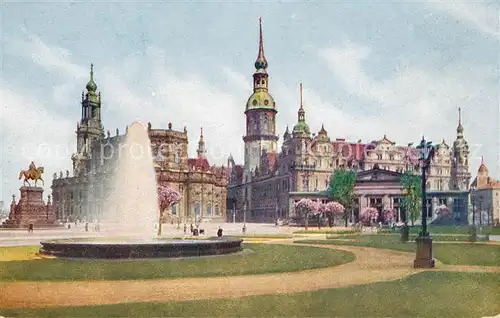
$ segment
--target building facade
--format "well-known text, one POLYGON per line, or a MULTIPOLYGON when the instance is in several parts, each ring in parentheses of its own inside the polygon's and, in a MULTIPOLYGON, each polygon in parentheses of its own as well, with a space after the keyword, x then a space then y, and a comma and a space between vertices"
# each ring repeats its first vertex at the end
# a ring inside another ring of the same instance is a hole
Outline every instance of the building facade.
MULTIPOLYGON (((58 219, 62 221, 92 221, 101 219, 103 215, 103 203, 113 189, 112 177, 116 168, 121 145, 126 137, 117 130, 113 137, 108 130, 105 135, 101 117, 101 92, 97 93, 97 86, 94 80, 93 66, 91 66, 90 79, 86 87, 86 93, 82 93, 82 107, 81 118, 76 128, 77 146, 76 152, 71 157, 73 164, 72 173, 68 170, 64 173, 54 174, 52 184, 53 207, 58 219)), ((181 193, 181 201, 164 213, 164 222, 195 222, 200 220, 210 220, 221 221, 226 220, 227 168, 210 165, 206 157, 206 146, 202 130, 199 138, 197 154, 194 158, 189 158, 187 128, 180 131, 172 129, 172 124, 168 123, 168 129, 155 129, 149 123, 147 128, 150 140, 156 173, 158 183, 172 187, 181 193)))
POLYGON ((490 178, 488 169, 483 160, 477 172, 477 175, 471 185, 471 200, 474 219, 474 223, 480 225, 485 224, 500 225, 500 181, 490 178))
MULTIPOLYGON (((365 171, 380 170, 398 174, 408 171, 419 173, 417 149, 411 144, 400 146, 386 136, 368 143, 346 141, 341 138, 331 139, 323 126, 314 134, 307 123, 302 87, 300 83, 300 99, 297 115, 297 121, 292 130, 286 127, 280 150, 277 144, 276 123, 278 110, 276 102, 270 92, 270 77, 267 71, 268 63, 264 53, 262 23, 259 25, 259 47, 253 77, 253 91, 245 106, 246 122, 246 134, 243 138, 245 150, 244 164, 237 164, 231 155, 228 159, 228 218, 237 221, 269 222, 279 218, 289 218, 294 215, 293 202, 300 197, 296 195, 327 190, 331 174, 337 169, 344 168, 356 170, 360 177, 365 176, 365 171)), ((461 112, 460 108, 456 139, 451 147, 444 139, 436 147, 436 155, 431 165, 427 182, 429 194, 429 209, 444 202, 455 210, 461 220, 467 209, 467 197, 470 181, 468 144, 464 137, 461 112)), ((361 179, 356 191, 360 207, 371 205, 381 205, 383 201, 392 200, 396 205, 402 199, 400 186, 392 190, 384 186, 383 181, 377 186, 376 195, 371 187, 375 186, 375 179, 367 189, 361 179)))

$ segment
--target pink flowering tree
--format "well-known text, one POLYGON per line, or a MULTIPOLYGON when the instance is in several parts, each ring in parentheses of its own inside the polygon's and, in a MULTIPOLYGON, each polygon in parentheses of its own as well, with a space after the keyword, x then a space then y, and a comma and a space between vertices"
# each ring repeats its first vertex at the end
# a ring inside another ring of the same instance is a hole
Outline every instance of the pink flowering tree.
POLYGON ((162 220, 163 215, 165 210, 178 203, 181 199, 181 195, 174 189, 168 186, 158 185, 157 188, 157 193, 158 203, 160 210, 158 230, 158 236, 161 236, 162 220))
POLYGON ((378 217, 378 213, 379 214, 377 209, 372 207, 365 207, 361 212, 360 218, 361 222, 365 225, 371 225, 371 223, 376 221, 378 217))
POLYGON ((396 216, 396 212, 397 212, 395 209, 387 208, 383 210, 383 217, 385 221, 389 224, 390 224, 395 220, 396 216))
POLYGON ((307 198, 303 198, 294 204, 295 209, 301 214, 304 216, 305 220, 305 228, 307 231, 308 227, 308 220, 311 215, 315 215, 321 213, 320 211, 321 207, 321 204, 317 203, 317 202, 307 198))
POLYGON ((443 204, 439 206, 437 210, 437 214, 442 217, 451 215, 451 210, 445 205, 443 204))
POLYGON ((343 205, 338 202, 334 201, 323 204, 323 208, 324 212, 327 215, 330 226, 331 226, 331 220, 334 219, 334 215, 342 215, 345 211, 345 209, 343 205))

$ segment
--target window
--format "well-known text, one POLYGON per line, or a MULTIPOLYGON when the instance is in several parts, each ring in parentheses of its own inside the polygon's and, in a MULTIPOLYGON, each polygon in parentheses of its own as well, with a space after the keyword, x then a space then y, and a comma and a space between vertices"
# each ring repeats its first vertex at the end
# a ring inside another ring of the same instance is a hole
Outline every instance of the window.
POLYGON ((218 215, 216 216, 220 215, 220 213, 219 206, 217 205, 215 205, 215 215, 218 215))
POLYGON ((200 214, 200 204, 198 203, 196 203, 192 205, 192 209, 195 215, 195 216, 199 216, 200 214))
POLYGON ((172 214, 172 216, 176 216, 177 214, 177 205, 173 205, 171 208, 172 214))
POLYGON ((176 151, 174 155, 174 161, 176 164, 180 163, 180 157, 179 152, 181 151, 176 151))
POLYGON ((206 214, 209 218, 211 216, 212 210, 211 204, 208 204, 206 210, 206 214))
POLYGON ((378 154, 377 156, 378 160, 382 160, 382 154, 378 154))
POLYGON ((426 213, 428 218, 432 217, 433 213, 432 208, 432 198, 430 199, 426 199, 426 211, 427 211, 426 213))

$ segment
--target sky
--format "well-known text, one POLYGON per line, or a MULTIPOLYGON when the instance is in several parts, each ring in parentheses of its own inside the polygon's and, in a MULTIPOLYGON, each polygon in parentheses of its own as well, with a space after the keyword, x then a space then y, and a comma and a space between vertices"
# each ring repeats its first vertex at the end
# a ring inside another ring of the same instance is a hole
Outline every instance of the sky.
POLYGON ((49 191, 53 172, 71 170, 70 156, 76 149, 76 127, 81 115, 81 94, 89 78, 90 63, 94 64, 95 80, 102 95, 102 116, 104 127, 114 135, 117 127, 121 134, 134 119, 152 123, 152 128, 167 128, 169 121, 178 131, 187 126, 190 154, 194 156, 202 126, 211 164, 225 164, 230 152, 238 163, 243 162, 244 108, 251 91, 252 76, 258 48, 258 19, 262 16, 265 53, 269 64, 270 88, 278 109, 277 122, 280 140, 287 124, 291 127, 296 123, 299 104, 299 83, 303 82, 306 119, 312 131, 317 132, 323 123, 330 137, 367 142, 386 136, 397 144, 417 143, 423 134, 431 141, 453 143, 458 121, 458 106, 462 108, 464 132, 470 146, 470 168, 474 177, 483 155, 492 177, 500 178, 499 45, 499 4, 495 2, 381 2, 371 1, 349 2, 244 2, 92 2, 3 2, 0 16, 2 28, 0 97, 1 169, 0 199, 8 202, 22 184, 17 178, 20 169, 27 169, 31 160, 45 167, 45 189, 49 191))

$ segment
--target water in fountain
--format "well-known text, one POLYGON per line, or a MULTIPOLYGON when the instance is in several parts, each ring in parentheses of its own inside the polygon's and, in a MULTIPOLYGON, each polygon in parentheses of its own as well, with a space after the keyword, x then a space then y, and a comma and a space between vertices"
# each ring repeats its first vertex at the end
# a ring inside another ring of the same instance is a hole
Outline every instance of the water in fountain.
POLYGON ((134 122, 128 129, 124 143, 114 150, 118 152, 118 166, 114 171, 111 192, 104 205, 103 221, 105 222, 106 232, 112 232, 116 234, 125 235, 131 234, 140 236, 151 237, 155 235, 154 224, 158 221, 159 211, 157 200, 156 175, 154 170, 149 137, 146 126, 139 122, 134 122))

